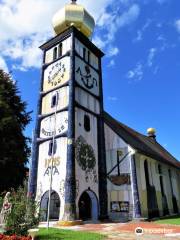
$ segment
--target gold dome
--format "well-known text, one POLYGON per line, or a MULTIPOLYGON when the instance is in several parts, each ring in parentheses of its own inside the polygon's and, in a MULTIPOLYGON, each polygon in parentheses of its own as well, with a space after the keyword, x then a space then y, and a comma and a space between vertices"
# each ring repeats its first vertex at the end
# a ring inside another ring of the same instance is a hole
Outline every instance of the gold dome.
POLYGON ((53 27, 56 35, 57 35, 61 33, 65 30, 71 26, 74 26, 85 35, 85 36, 90 37, 93 32, 95 26, 95 22, 93 17, 88 13, 82 5, 78 5, 75 0, 72 0, 72 3, 68 4, 67 4, 54 15, 52 21, 53 27))
POLYGON ((156 134, 156 129, 154 128, 148 128, 147 130, 147 134, 150 136, 152 136, 156 134))

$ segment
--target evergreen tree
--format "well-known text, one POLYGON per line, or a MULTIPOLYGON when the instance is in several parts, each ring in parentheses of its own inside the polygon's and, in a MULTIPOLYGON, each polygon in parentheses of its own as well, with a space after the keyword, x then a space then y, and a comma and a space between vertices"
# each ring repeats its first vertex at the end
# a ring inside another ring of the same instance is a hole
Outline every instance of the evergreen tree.
POLYGON ((28 145, 30 140, 30 139, 25 137, 23 133, 27 124, 31 121, 30 113, 26 112, 26 103, 22 101, 16 84, 12 81, 11 76, 0 69, 0 192, 5 191, 11 188, 16 188, 23 183, 26 173, 27 169, 25 165, 28 161, 28 158, 30 154, 30 149, 28 145))

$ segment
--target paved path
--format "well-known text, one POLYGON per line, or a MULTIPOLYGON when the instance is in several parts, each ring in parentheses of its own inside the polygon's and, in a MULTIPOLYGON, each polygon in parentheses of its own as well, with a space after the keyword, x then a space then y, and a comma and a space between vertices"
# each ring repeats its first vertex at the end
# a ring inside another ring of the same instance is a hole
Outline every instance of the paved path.
MULTIPOLYGON (((161 224, 157 224, 149 222, 131 222, 127 223, 87 223, 82 225, 70 227, 67 227, 65 228, 77 231, 83 231, 96 232, 101 233, 107 235, 107 240, 137 240, 156 239, 174 240, 178 239, 180 240, 180 226, 174 225, 161 224), (144 233, 141 235, 137 235, 134 230, 138 228, 141 228, 140 231, 142 228, 144 233)), ((58 226, 54 223, 54 228, 58 226)), ((66 227, 58 227, 63 229, 66 227)))

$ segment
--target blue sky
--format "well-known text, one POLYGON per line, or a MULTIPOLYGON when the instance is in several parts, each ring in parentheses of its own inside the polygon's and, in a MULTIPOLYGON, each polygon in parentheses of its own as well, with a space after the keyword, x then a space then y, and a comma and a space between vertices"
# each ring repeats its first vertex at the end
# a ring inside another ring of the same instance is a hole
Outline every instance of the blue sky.
MULTIPOLYGON (((93 40, 106 54, 103 61, 104 108, 116 118, 120 121, 142 133, 145 134, 148 127, 154 127, 157 131, 157 140, 178 159, 180 159, 180 90, 180 0, 103 0, 95 1, 79 0, 78 3, 83 4, 95 18, 96 22, 96 28, 93 36, 93 40)), ((22 97, 28 104, 28 111, 33 110, 32 121, 27 128, 25 134, 31 136, 32 131, 35 126, 35 120, 40 78, 41 52, 38 48, 42 43, 53 36, 51 21, 53 14, 68 1, 62 0, 0 0, 0 66, 7 71, 12 71, 14 79, 17 81, 22 97)))

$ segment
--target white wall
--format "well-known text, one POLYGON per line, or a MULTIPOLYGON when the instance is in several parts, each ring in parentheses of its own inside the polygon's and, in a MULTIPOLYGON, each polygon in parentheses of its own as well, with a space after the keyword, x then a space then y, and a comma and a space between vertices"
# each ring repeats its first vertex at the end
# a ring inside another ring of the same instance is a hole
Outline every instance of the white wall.
MULTIPOLYGON (((76 159, 76 181, 78 182, 78 186, 76 202, 78 207, 78 205, 79 199, 82 193, 89 188, 95 193, 98 198, 98 153, 97 132, 97 118, 94 116, 78 108, 76 108, 75 116, 75 124, 76 122, 75 130, 76 142, 78 138, 78 137, 82 136, 85 141, 85 144, 91 146, 94 152, 95 157, 96 161, 95 165, 93 169, 88 169, 88 166, 84 171, 76 159), (85 114, 89 116, 90 118, 90 125, 91 129, 88 133, 84 128, 84 116, 85 114)), ((85 152, 82 152, 82 155, 85 155, 85 152)))
MULTIPOLYGON (((65 55, 71 48, 71 43, 72 41, 70 36, 69 38, 68 38, 61 42, 62 44, 62 55, 65 55)), ((59 48, 58 47, 59 44, 56 45, 52 48, 46 51, 45 56, 45 63, 47 64, 53 61, 53 52, 55 47, 59 48)))
MULTIPOLYGON (((85 59, 87 63, 88 59, 88 53, 89 49, 82 44, 77 38, 75 41, 75 49, 78 54, 83 58, 83 48, 87 49, 86 50, 86 54, 85 59)), ((97 57, 91 52, 90 53, 90 60, 89 64, 92 66, 96 69, 100 68, 99 67, 99 61, 97 57)))
MULTIPOLYGON (((110 217, 110 218, 121 221, 124 217, 129 218, 127 217, 132 216, 133 206, 133 202, 131 185, 129 184, 125 184, 120 186, 114 185, 109 179, 108 182, 108 209, 110 217), (115 212, 111 212, 110 207, 110 205, 112 201, 128 201, 130 206, 130 210, 129 214, 125 214, 120 212, 116 213, 115 212)), ((131 175, 130 168, 130 163, 132 155, 134 152, 134 150, 120 137, 106 124, 105 125, 105 132, 106 152, 106 156, 107 172, 109 172, 117 163, 117 152, 118 150, 122 151, 122 156, 119 158, 122 159, 129 151, 129 154, 120 165, 120 173, 126 173, 131 175)), ((113 175, 117 175, 117 168, 110 174, 113 175)))
POLYGON ((99 101, 89 94, 83 90, 77 87, 76 89, 75 96, 76 94, 75 98, 77 102, 81 105, 98 114, 100 113, 100 110, 99 101))
MULTIPOLYGON (((61 203, 60 208, 60 218, 62 218, 64 211, 64 193, 63 184, 65 179, 66 171, 67 148, 67 138, 59 138, 55 141, 57 141, 57 150, 54 156, 54 161, 53 166, 57 166, 56 167, 59 173, 55 173, 53 168, 53 174, 52 189, 57 192, 60 198, 61 203)), ((41 198, 45 192, 49 190, 50 182, 50 173, 48 176, 47 171, 48 166, 51 166, 51 156, 48 155, 49 145, 49 141, 47 141, 39 145, 39 157, 38 170, 37 187, 37 191, 36 198, 37 202, 40 202, 41 198)))
POLYGON ((53 108, 51 105, 52 101, 52 97, 58 94, 58 100, 57 107, 57 111, 61 110, 66 107, 68 106, 69 102, 69 87, 67 86, 65 87, 63 87, 57 90, 52 91, 44 96, 42 99, 42 109, 41 113, 44 114, 49 114, 54 112, 56 107, 54 106, 53 108))

